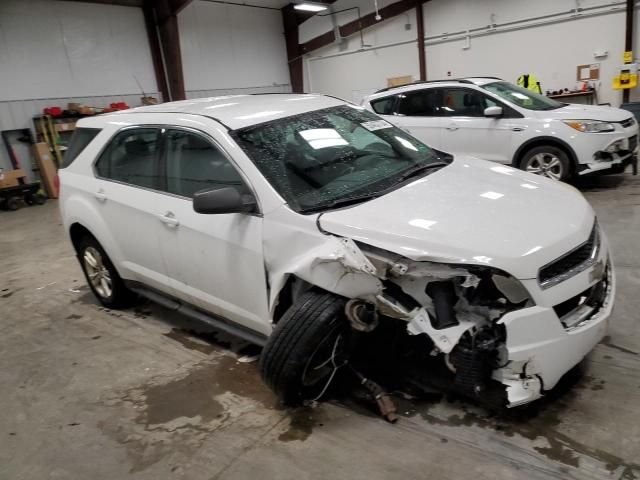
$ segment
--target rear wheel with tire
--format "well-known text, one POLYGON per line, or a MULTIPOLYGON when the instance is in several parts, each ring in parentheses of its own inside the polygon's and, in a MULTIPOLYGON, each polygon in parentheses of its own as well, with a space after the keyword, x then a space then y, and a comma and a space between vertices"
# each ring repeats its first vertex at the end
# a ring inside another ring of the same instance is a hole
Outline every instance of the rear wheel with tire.
POLYGON ((262 352, 259 368, 263 379, 287 405, 294 406, 299 405, 305 400, 317 400, 324 396, 332 386, 336 385, 338 372, 346 363, 350 341, 351 327, 344 314, 346 299, 324 291, 312 290, 307 292, 288 310, 280 320, 262 352))
POLYGON ((571 175, 571 161, 566 152, 559 148, 551 145, 546 145, 533 148, 526 152, 520 161, 519 168, 528 172, 547 177, 556 180, 563 181, 568 179, 571 175))
POLYGON ((125 285, 106 253, 99 243, 92 236, 86 236, 79 242, 78 255, 84 274, 91 289, 99 301, 107 308, 122 308, 130 305, 135 296, 125 285))

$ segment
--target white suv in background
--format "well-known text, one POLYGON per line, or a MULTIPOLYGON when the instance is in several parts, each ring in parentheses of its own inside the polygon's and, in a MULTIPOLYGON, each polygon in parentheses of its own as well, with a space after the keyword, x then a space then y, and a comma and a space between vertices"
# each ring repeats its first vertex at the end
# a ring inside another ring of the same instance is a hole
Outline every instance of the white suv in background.
POLYGON ((573 188, 505 166, 438 152, 364 108, 322 95, 273 95, 224 96, 163 104, 81 119, 59 172, 61 215, 89 284, 99 301, 109 309, 126 305, 136 293, 265 347, 259 364, 263 378, 288 404, 322 397, 336 375, 359 372, 359 378, 375 379, 394 368, 394 382, 411 381, 411 385, 443 385, 471 398, 513 406, 533 401, 550 389, 602 339, 614 304, 615 278, 607 241, 588 202, 573 188))
POLYGON ((421 82, 399 87, 386 88, 364 99, 363 105, 434 148, 446 152, 464 154, 509 165, 558 180, 599 171, 620 172, 635 159, 638 143, 638 125, 631 113, 617 108, 561 103, 539 94, 493 77, 474 77, 464 79, 421 82))

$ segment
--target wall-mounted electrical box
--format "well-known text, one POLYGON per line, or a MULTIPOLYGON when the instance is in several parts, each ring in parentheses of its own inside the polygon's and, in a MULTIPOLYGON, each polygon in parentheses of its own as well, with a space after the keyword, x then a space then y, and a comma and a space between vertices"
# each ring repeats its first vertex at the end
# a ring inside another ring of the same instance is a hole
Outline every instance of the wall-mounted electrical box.
POLYGON ((633 63, 628 63, 630 64, 625 64, 619 67, 619 74, 614 77, 613 82, 613 88, 617 90, 624 89, 628 89, 635 88, 638 83, 637 64, 633 63))

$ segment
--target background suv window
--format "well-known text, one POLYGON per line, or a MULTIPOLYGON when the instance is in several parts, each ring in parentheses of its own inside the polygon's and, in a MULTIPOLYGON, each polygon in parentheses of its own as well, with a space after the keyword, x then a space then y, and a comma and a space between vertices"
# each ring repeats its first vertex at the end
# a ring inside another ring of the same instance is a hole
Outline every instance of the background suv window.
POLYGON ((456 88, 457 89, 446 89, 444 96, 444 104, 442 108, 442 114, 445 116, 459 116, 484 117, 484 111, 487 107, 494 106, 501 106, 482 93, 477 90, 456 88))
POLYGON ((441 115, 440 111, 442 106, 442 90, 433 88, 422 90, 409 92, 399 95, 400 100, 398 110, 398 114, 409 116, 437 116, 441 115))
POLYGON ((393 115, 393 107, 395 103, 396 97, 391 95, 390 97, 386 97, 381 99, 373 100, 371 103, 372 108, 376 113, 386 115, 393 115))
POLYGON ((244 181, 235 167, 218 148, 202 136, 190 132, 179 130, 168 130, 166 140, 166 152, 167 192, 181 196, 191 198, 195 192, 206 189, 221 188, 231 186, 244 190, 244 181))
POLYGON ((117 134, 100 157, 96 165, 96 171, 100 177, 138 186, 157 189, 159 181, 157 156, 158 148, 159 128, 138 128, 126 130, 117 134))

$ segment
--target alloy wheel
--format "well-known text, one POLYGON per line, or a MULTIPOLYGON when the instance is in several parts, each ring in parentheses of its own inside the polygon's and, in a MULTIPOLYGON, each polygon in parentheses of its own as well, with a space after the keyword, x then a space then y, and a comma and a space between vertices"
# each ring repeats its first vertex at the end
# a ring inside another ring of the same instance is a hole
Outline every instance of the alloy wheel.
POLYGON ((564 166, 559 157, 551 153, 539 153, 534 155, 528 160, 525 168, 527 172, 548 177, 555 180, 561 180, 564 176, 564 166))
POLYGON ((105 299, 109 299, 113 292, 113 285, 110 273, 106 266, 105 267, 103 258, 99 251, 93 247, 89 246, 84 251, 83 258, 83 262, 88 278, 98 295, 105 299))

